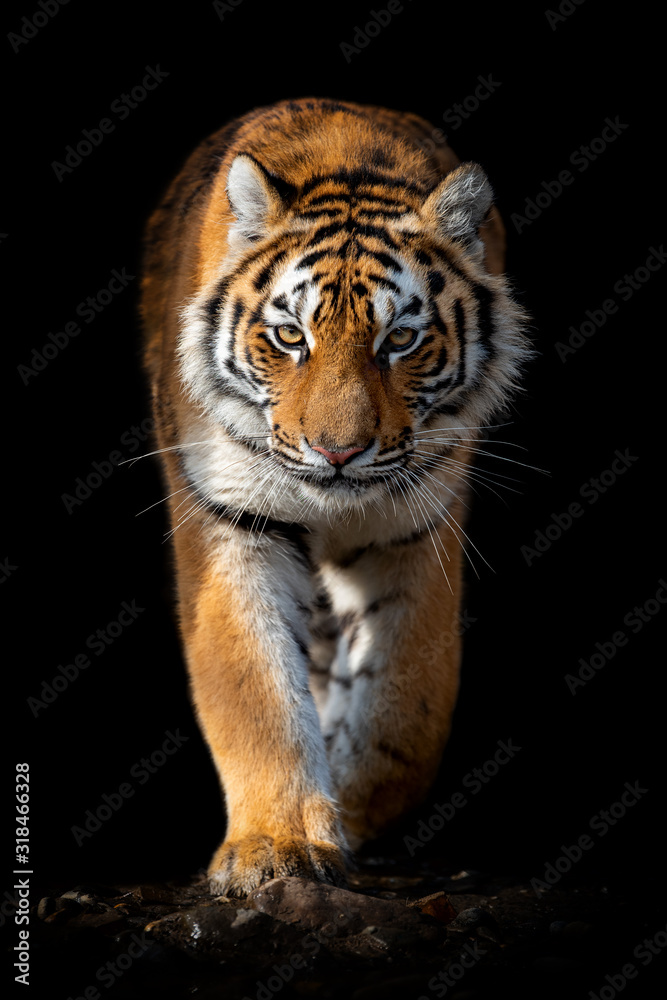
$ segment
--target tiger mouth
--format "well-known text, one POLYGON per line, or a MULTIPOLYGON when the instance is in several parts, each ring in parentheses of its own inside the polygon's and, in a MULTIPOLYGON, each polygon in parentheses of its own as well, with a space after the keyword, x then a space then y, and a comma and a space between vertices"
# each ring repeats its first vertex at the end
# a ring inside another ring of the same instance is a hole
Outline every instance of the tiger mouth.
POLYGON ((409 456, 403 455, 389 466, 380 469, 371 465, 364 466, 357 470, 349 466, 343 466, 327 468, 312 467, 305 464, 298 464, 292 459, 287 459, 278 452, 274 452, 274 456, 283 470, 288 472, 297 480, 328 491, 360 493, 379 485, 390 485, 395 472, 409 464, 409 456))

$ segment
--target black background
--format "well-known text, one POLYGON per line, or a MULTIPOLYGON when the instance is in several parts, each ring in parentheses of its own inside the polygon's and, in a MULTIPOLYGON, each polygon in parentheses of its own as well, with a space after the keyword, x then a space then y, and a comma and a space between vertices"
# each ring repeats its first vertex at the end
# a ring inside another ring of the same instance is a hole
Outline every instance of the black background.
MULTIPOLYGON (((652 883, 659 869, 662 695, 658 634, 664 609, 634 636, 622 622, 628 611, 654 597, 667 568, 658 535, 664 501, 660 480, 663 318, 659 306, 660 272, 623 302, 612 286, 642 265, 667 234, 658 212, 662 182, 658 150, 652 27, 635 4, 618 21, 602 3, 585 2, 552 28, 542 6, 408 3, 374 39, 347 60, 341 48, 369 18, 370 4, 319 8, 245 0, 219 17, 212 5, 67 4, 17 52, 4 40, 7 181, 1 252, 6 279, 5 388, 6 510, 2 556, 14 568, 1 586, 9 617, 4 650, 14 698, 6 708, 8 802, 13 761, 29 761, 32 775, 32 862, 40 885, 65 888, 74 881, 183 876, 206 864, 224 829, 216 775, 193 719, 172 611, 163 507, 138 514, 164 496, 154 458, 120 467, 69 513, 62 498, 116 449, 131 457, 121 438, 148 416, 137 313, 142 226, 160 194, 194 145, 225 122, 257 105, 288 97, 327 96, 412 110, 446 131, 459 157, 484 165, 509 229, 508 272, 529 312, 538 354, 507 428, 493 436, 520 443, 527 451, 496 445, 494 451, 548 471, 548 475, 485 458, 479 467, 518 477, 517 494, 479 488, 469 533, 495 572, 475 557, 464 606, 469 616, 460 702, 438 785, 421 815, 459 790, 464 774, 493 756, 498 740, 511 740, 522 749, 425 850, 461 867, 537 875, 635 780, 649 790, 569 877, 652 883), (28 704, 121 608, 133 599, 145 611, 37 717, 28 704), (19 369, 71 320, 79 303, 107 286, 114 268, 136 276, 120 294, 26 385, 19 369), (620 628, 630 641, 574 696, 563 678, 620 628), (136 794, 79 847, 71 829, 128 780, 136 794), (577 500, 585 513, 529 566, 520 549, 577 500), (611 297, 619 311, 563 363, 554 348, 611 297), (566 168, 575 181, 519 233, 510 218, 566 168), (52 165, 108 116, 115 130, 59 182, 52 165), (129 774, 134 764, 160 748, 166 730, 178 729, 188 740, 143 786, 129 774), (109 110, 113 101, 140 83, 150 65, 169 75, 123 122, 109 110), (583 173, 568 163, 572 152, 600 136, 608 116, 628 126, 583 173), (611 467, 617 448, 637 459, 593 505, 580 497, 581 486, 611 467), (455 130, 442 117, 489 74, 499 87, 455 130)), ((21 30, 21 18, 38 10, 36 3, 19 5, 6 19, 4 34, 21 30)), ((11 844, 1 879, 11 886, 11 844)), ((416 830, 411 818, 393 842, 416 830)))

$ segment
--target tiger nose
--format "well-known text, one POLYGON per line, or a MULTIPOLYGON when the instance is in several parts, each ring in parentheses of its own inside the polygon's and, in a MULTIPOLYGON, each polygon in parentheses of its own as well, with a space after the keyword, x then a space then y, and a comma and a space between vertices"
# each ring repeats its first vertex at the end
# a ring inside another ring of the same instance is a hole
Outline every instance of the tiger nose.
POLYGON ((342 465, 353 455, 365 450, 364 447, 355 447, 340 451, 330 451, 320 446, 310 445, 314 450, 324 455, 327 460, 333 465, 342 465))

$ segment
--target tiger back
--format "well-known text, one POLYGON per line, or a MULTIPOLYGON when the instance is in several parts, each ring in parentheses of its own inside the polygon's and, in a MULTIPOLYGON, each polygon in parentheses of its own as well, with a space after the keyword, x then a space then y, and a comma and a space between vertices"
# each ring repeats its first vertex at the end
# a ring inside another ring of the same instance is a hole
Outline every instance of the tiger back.
POLYGON ((213 891, 242 896, 273 876, 294 874, 343 885, 349 849, 387 829, 422 800, 435 776, 450 729, 459 681, 460 641, 455 632, 461 597, 465 513, 476 440, 512 397, 529 353, 524 317, 503 279, 504 230, 482 168, 459 162, 446 144, 430 155, 422 151, 432 126, 414 115, 347 103, 310 99, 261 108, 225 126, 195 150, 148 222, 142 292, 145 351, 174 546, 181 635, 196 713, 220 777, 227 813, 227 832, 209 867, 213 891))

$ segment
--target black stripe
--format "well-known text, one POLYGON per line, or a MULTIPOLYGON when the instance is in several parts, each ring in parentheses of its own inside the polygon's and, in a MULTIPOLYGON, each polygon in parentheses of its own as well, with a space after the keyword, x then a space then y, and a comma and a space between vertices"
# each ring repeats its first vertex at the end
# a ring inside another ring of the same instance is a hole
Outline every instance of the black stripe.
POLYGON ((271 278, 276 267, 287 255, 287 249, 281 249, 273 257, 260 271, 255 277, 253 283, 253 287, 258 291, 263 290, 271 278))
POLYGON ((353 225, 350 231, 354 232, 355 236, 364 236, 377 238, 395 250, 401 249, 385 228, 369 224, 363 224, 361 225, 353 225))
MULTIPOLYGON (((436 362, 426 371, 422 373, 422 379, 435 377, 441 373, 447 362, 448 354, 447 344, 441 346, 436 362)), ((444 337, 448 334, 445 324, 438 320, 436 325, 444 337)), ((424 385, 424 391, 431 392, 435 391, 435 387, 424 385)))
POLYGON ((298 635, 294 629, 288 626, 288 630, 291 638, 294 643, 297 647, 303 656, 307 659, 309 658, 309 651, 307 645, 300 639, 298 635))
POLYGON ((432 296, 435 297, 441 293, 445 286, 445 278, 441 273, 433 269, 429 271, 427 278, 429 286, 429 290, 432 296))
POLYGON ((323 250, 315 251, 305 256, 297 265, 296 270, 304 269, 310 267, 317 262, 331 253, 331 249, 325 249, 323 250))
POLYGON ((451 388, 456 388, 465 382, 466 374, 466 347, 467 345, 465 333, 465 314, 461 300, 457 298, 454 304, 455 323, 459 346, 459 360, 455 377, 451 388))
POLYGON ((355 225, 348 219, 341 222, 335 222, 319 227, 308 241, 305 246, 314 246, 328 238, 343 232, 349 233, 353 231, 355 225))
POLYGON ((400 288, 392 281, 384 276, 369 274, 367 276, 368 280, 372 281, 380 286, 388 288, 396 293, 400 293, 400 288))
POLYGON ((380 742, 376 744, 376 749, 407 767, 412 766, 412 761, 395 747, 391 746, 385 742, 380 742))
MULTIPOLYGON (((327 184, 343 184, 353 189, 357 198, 364 196, 365 192, 359 190, 359 188, 378 186, 406 189, 423 197, 428 191, 427 185, 411 181, 405 176, 391 176, 362 169, 350 170, 340 169, 334 173, 326 175, 316 175, 304 184, 301 190, 301 195, 304 196, 319 186, 327 184)), ((369 196, 373 196, 371 191, 369 196)))
POLYGON ((481 342, 486 346, 488 358, 491 359, 495 356, 495 347, 493 343, 494 327, 492 319, 492 312, 493 292, 481 284, 474 285, 474 290, 477 306, 477 323, 481 342))
POLYGON ((349 194, 345 192, 339 193, 327 193, 316 196, 308 201, 307 206, 309 208, 316 205, 320 205, 326 202, 341 200, 345 202, 349 202, 349 194))
MULTIPOLYGON (((234 522, 234 527, 252 534, 263 535, 275 535, 280 536, 294 547, 302 561, 310 568, 312 564, 307 539, 310 532, 308 528, 293 522, 287 522, 267 517, 261 513, 256 513, 245 511, 240 511, 227 505, 209 502, 202 505, 201 509, 217 515, 220 519, 234 522)), ((189 481, 190 489, 197 497, 201 497, 201 492, 189 481)))
POLYGON ((390 255, 380 251, 373 250, 361 244, 360 248, 365 256, 368 256, 376 260, 386 268, 392 270, 397 273, 402 273, 403 269, 401 265, 392 257, 390 255))
POLYGON ((418 295, 413 295, 413 296, 408 304, 401 312, 398 318, 399 318, 405 315, 417 315, 421 310, 422 302, 418 295))

